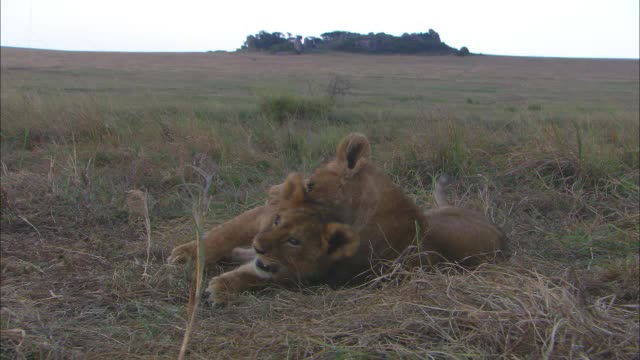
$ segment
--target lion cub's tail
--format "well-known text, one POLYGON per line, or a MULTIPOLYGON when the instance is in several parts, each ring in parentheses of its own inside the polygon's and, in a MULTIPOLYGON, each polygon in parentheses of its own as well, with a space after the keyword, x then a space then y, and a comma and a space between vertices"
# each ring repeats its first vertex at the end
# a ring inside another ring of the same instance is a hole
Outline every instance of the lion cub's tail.
POLYGON ((446 190, 447 187, 456 181, 456 178, 452 176, 445 174, 441 174, 437 179, 435 185, 434 196, 437 206, 440 207, 450 206, 447 199, 446 190))

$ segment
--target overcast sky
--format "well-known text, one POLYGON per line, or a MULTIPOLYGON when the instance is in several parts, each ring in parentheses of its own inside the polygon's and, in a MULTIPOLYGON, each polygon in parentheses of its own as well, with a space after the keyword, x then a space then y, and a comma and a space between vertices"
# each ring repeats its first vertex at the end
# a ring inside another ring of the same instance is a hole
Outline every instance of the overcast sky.
POLYGON ((1 0, 1 45, 9 46, 69 50, 129 51, 187 51, 234 50, 241 46, 246 36, 262 30, 288 32, 305 36, 318 36, 323 32, 342 30, 364 33, 377 32, 399 35, 405 32, 425 32, 432 28, 440 34, 442 40, 454 47, 466 46, 473 52, 488 54, 538 56, 629 58, 639 58, 640 0, 526 0, 412 1, 382 1, 324 0, 313 2, 296 1, 180 0, 171 1, 129 0, 1 0))

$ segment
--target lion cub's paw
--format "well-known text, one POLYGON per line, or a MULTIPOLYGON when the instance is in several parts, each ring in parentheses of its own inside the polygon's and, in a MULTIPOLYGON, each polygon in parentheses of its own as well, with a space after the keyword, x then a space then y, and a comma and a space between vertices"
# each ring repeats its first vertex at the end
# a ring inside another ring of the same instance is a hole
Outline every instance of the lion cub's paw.
POLYGON ((235 296, 232 292, 229 291, 227 286, 224 280, 219 276, 211 279, 208 286, 205 290, 203 294, 203 298, 214 306, 217 305, 225 305, 234 300, 235 296))
POLYGON ((191 259, 195 258, 195 247, 192 243, 188 243, 174 248, 170 255, 167 259, 167 263, 171 264, 175 264, 184 263, 191 259))

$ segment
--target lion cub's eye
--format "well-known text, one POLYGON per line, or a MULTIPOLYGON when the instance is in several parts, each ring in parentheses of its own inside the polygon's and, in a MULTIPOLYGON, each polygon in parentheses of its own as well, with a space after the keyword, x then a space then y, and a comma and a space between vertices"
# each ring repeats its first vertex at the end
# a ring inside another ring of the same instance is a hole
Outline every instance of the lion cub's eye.
POLYGON ((281 218, 279 214, 277 214, 274 220, 274 225, 277 226, 281 223, 280 222, 281 218))
POLYGON ((299 246, 301 241, 295 238, 291 237, 287 239, 287 243, 294 246, 299 246))

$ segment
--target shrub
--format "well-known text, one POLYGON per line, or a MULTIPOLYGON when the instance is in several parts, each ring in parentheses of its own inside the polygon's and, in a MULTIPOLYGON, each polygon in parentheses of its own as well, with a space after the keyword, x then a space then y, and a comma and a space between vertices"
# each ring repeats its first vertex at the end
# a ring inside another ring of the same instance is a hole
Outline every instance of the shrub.
POLYGON ((266 116, 276 120, 281 123, 291 118, 309 119, 322 116, 327 114, 333 109, 334 103, 331 99, 324 97, 302 97, 290 95, 280 95, 263 98, 259 106, 260 112, 266 116))
POLYGON ((327 97, 333 101, 340 97, 344 97, 350 93, 352 88, 352 84, 350 80, 342 75, 336 75, 331 78, 325 92, 327 97))

